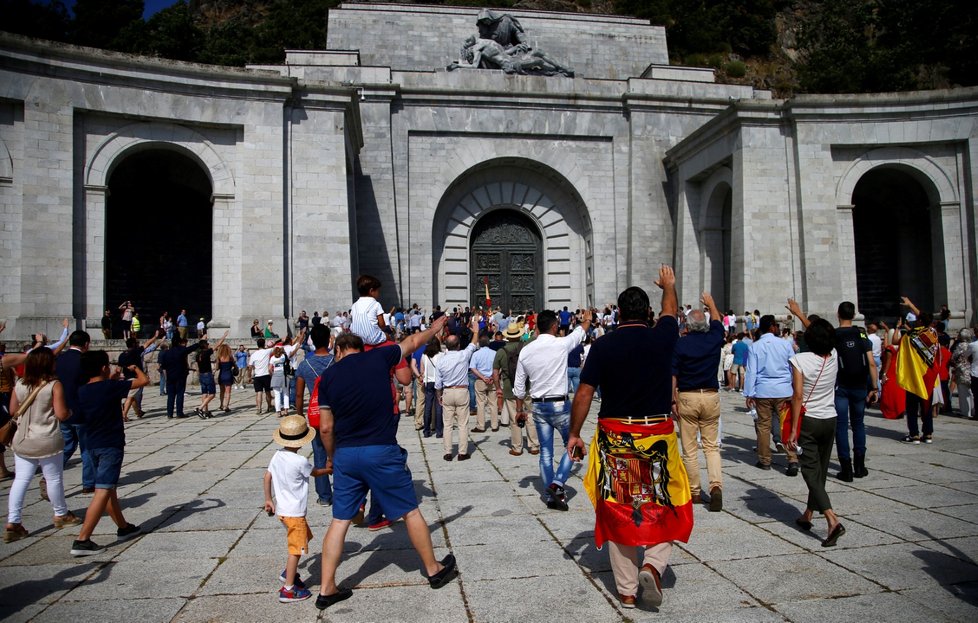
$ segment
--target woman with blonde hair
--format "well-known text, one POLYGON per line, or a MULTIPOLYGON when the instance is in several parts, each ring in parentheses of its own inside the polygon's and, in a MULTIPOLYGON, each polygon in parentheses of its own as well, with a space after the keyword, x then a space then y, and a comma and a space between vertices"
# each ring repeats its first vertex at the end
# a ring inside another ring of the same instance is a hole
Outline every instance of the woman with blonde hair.
POLYGON ((218 346, 216 352, 218 367, 218 382, 220 390, 220 409, 226 413, 230 411, 231 390, 235 379, 235 368, 236 366, 231 348, 226 344, 223 343, 218 346))
POLYGON ((58 426, 70 416, 62 385, 55 375, 55 355, 49 348, 37 348, 26 356, 24 375, 14 388, 10 404, 10 413, 15 415, 22 405, 28 404, 22 415, 17 420, 17 428, 11 446, 15 456, 15 477, 10 489, 8 504, 8 519, 4 532, 4 542, 8 543, 26 537, 29 533, 21 522, 24 499, 31 480, 40 465, 46 484, 46 491, 54 511, 53 523, 56 528, 80 524, 81 520, 67 510, 62 477, 64 440, 58 426))

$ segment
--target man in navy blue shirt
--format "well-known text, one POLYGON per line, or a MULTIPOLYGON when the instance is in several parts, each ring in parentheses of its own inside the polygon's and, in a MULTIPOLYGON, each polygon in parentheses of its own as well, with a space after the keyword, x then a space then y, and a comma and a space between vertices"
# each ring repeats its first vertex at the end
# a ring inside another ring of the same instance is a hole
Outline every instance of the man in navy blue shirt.
MULTIPOLYGON (((81 379, 81 355, 87 352, 90 344, 90 337, 87 332, 75 330, 68 338, 69 348, 57 358, 56 373, 64 389, 65 401, 73 416, 59 425, 65 443, 63 455, 63 464, 65 468, 77 448, 80 452, 82 461, 82 493, 93 493, 95 486, 95 474, 85 453, 84 424, 77 402, 78 387, 88 379, 81 379)), ((43 486, 41 491, 46 491, 43 486)))
POLYGON ((343 334, 334 343, 335 363, 324 372, 319 380, 320 434, 328 456, 326 467, 333 472, 333 517, 323 541, 321 587, 316 606, 322 610, 353 595, 351 590, 338 588, 335 578, 347 532, 369 490, 391 521, 403 516, 410 539, 421 559, 431 587, 440 588, 454 577, 456 570, 454 555, 449 554, 440 563, 435 559, 428 525, 419 510, 411 473, 406 463, 407 452, 398 445, 396 438, 398 418, 394 411, 390 382, 391 368, 442 331, 447 320, 440 317, 424 332, 412 334, 398 345, 383 346, 364 352, 362 340, 354 334, 343 334))
POLYGON ((183 410, 184 396, 189 369, 186 356, 200 348, 207 342, 203 340, 190 347, 186 346, 187 340, 183 337, 175 337, 169 350, 162 354, 159 359, 159 365, 166 372, 167 395, 167 418, 174 418, 174 408, 176 408, 176 418, 187 418, 183 410))
POLYGON ((689 479, 693 504, 701 503, 700 477, 697 436, 701 438, 708 471, 710 496, 709 511, 716 512, 722 510, 722 478, 719 445, 720 404, 717 375, 725 334, 718 310, 711 295, 705 292, 701 296, 702 304, 710 309, 709 322, 702 310, 692 310, 686 318, 688 333, 678 341, 672 359, 673 412, 678 418, 683 451, 683 460, 689 479))

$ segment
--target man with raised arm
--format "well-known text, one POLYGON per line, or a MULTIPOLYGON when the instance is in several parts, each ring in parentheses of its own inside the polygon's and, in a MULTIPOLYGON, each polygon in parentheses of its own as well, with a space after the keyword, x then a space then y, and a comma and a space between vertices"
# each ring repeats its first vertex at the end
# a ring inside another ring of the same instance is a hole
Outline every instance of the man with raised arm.
POLYGON ((319 381, 320 433, 328 457, 326 467, 333 472, 333 517, 323 541, 321 590, 315 605, 321 610, 352 596, 352 590, 337 587, 335 579, 347 532, 369 491, 391 520, 403 517, 411 541, 421 560, 431 588, 439 588, 451 580, 456 572, 455 557, 450 554, 439 562, 435 558, 428 525, 419 509, 411 473, 407 465, 407 452, 398 445, 396 437, 398 418, 393 409, 393 397, 390 391, 390 371, 398 362, 441 332, 446 320, 440 317, 427 331, 413 334, 399 344, 379 347, 365 352, 362 339, 354 334, 344 334, 335 341, 335 363, 324 371, 319 381))
POLYGON ((650 302, 647 293, 639 287, 629 287, 618 296, 619 324, 616 330, 595 341, 582 369, 580 386, 574 398, 568 451, 577 462, 586 454, 590 456, 584 483, 596 511, 595 543, 599 548, 608 540, 611 564, 622 608, 634 608, 640 584, 642 602, 657 607, 663 600, 661 577, 667 567, 674 541, 687 542, 694 524, 688 478, 680 455, 671 413, 672 407, 672 355, 679 337, 674 273, 671 267, 662 265, 656 285, 663 290, 659 320, 653 328, 648 325, 650 302), (580 435, 597 387, 603 392, 597 431, 587 453, 580 435))

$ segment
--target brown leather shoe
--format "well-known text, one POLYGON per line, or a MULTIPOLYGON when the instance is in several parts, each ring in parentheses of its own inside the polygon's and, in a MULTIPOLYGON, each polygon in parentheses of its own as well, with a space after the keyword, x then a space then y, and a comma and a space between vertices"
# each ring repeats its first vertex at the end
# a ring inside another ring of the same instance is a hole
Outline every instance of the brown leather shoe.
POLYGON ((634 609, 636 606, 636 596, 625 595, 619 594, 619 597, 622 607, 628 609, 634 609))
POLYGON ((512 447, 509 451, 510 455, 515 456, 520 456, 523 454, 523 450, 517 450, 513 448, 512 447))
POLYGON ((700 492, 695 492, 697 493, 692 494, 691 502, 694 504, 700 504, 702 503, 702 499, 701 494, 700 492))
POLYGON ((538 455, 540 452, 540 450, 538 449, 530 449, 528 450, 531 455, 538 455))
POLYGON ((718 486, 716 486, 711 489, 710 493, 709 512, 718 512, 722 510, 722 489, 718 486))
POLYGON ((471 455, 467 453, 461 453, 457 456, 459 461, 464 461, 469 459, 470 457, 471 459, 471 455))
POLYGON ((642 566, 639 575, 639 583, 643 590, 641 597, 644 604, 654 607, 658 607, 662 603, 663 597, 660 574, 651 564, 646 564, 642 566))

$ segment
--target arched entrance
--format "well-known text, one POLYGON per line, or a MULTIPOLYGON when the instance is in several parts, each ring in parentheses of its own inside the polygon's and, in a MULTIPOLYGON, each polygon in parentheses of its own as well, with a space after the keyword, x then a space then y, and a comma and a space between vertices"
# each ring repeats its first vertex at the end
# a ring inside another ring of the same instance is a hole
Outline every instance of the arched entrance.
MULTIPOLYGON (((462 173, 446 189, 433 216, 431 233, 433 298, 444 309, 485 300, 485 289, 473 251, 473 242, 478 239, 477 224, 490 230, 495 218, 505 218, 494 213, 508 214, 514 220, 509 224, 528 228, 537 250, 532 270, 517 270, 508 292, 517 298, 510 303, 515 311, 521 307, 536 309, 594 305, 595 273, 591 224, 586 205, 574 186, 560 174, 539 162, 521 158, 502 158, 481 163, 462 173), (534 286, 530 287, 528 275, 535 271, 534 286)), ((501 262, 522 259, 518 250, 511 255, 496 258, 501 262)), ((491 291, 494 305, 504 303, 491 291)), ((500 263, 499 274, 512 271, 500 263)), ((529 238, 523 237, 529 250, 529 238)))
POLYGON ((922 309, 935 310, 935 257, 943 257, 943 248, 935 248, 934 231, 941 232, 940 217, 931 207, 927 189, 908 172, 894 167, 883 166, 868 171, 858 181, 853 192, 853 231, 859 311, 869 319, 881 318, 891 322, 907 309, 900 307, 900 296, 907 296, 922 309))
POLYGON ((733 264, 731 239, 732 203, 732 190, 729 184, 722 182, 713 189, 708 201, 701 230, 704 275, 703 282, 719 307, 724 311, 734 306, 731 300, 731 268, 733 264))
POLYGON ((196 160, 174 149, 146 149, 124 156, 109 176, 105 228, 105 308, 115 311, 122 301, 132 300, 146 329, 156 325, 159 315, 168 310, 174 317, 184 308, 192 320, 201 317, 211 320, 212 302, 212 234, 211 183, 207 174, 196 160))
POLYGON ((519 314, 529 310, 538 310, 543 306, 542 261, 542 240, 539 230, 531 220, 516 210, 510 209, 497 209, 488 212, 478 220, 473 228, 470 243, 470 261, 474 302, 484 302, 486 279, 493 306, 519 314))

